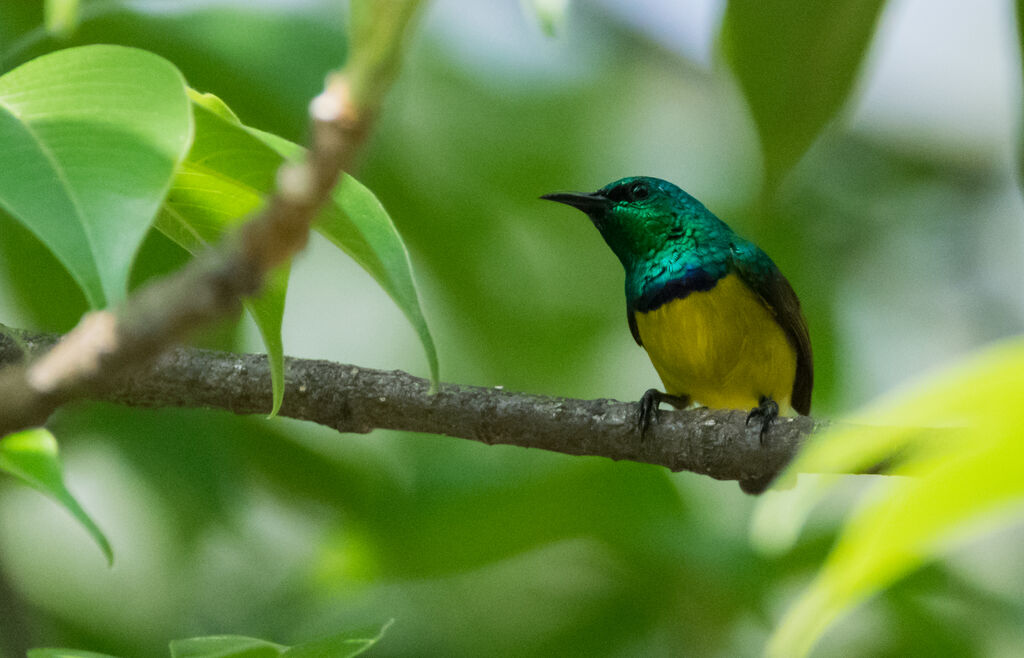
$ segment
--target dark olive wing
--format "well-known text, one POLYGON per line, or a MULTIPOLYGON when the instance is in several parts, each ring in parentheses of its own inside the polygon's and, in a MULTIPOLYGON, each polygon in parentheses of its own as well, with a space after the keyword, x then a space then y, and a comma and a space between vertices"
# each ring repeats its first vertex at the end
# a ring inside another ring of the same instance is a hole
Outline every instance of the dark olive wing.
POLYGON ((791 399, 791 406, 798 412, 804 415, 809 415, 810 411, 813 383, 813 354, 807 324, 800 307, 799 301, 789 282, 780 272, 776 271, 776 276, 772 277, 758 292, 774 312, 777 320, 786 332, 796 349, 797 355, 796 374, 791 399))
POLYGON ((751 245, 749 250, 734 248, 733 263, 739 275, 764 301, 786 333, 795 349, 797 358, 795 379, 791 399, 791 407, 801 414, 808 415, 810 411, 813 383, 813 358, 808 328, 797 296, 787 279, 761 250, 751 245))

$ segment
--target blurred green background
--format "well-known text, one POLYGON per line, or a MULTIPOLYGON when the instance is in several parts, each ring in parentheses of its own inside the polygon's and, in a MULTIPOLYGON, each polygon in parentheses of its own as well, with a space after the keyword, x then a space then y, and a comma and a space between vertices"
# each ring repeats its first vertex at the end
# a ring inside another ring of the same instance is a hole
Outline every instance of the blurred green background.
MULTIPOLYGON (((658 378, 625 327, 621 268, 586 219, 536 198, 557 189, 592 190, 623 175, 650 174, 677 182, 773 257, 800 294, 810 325, 816 360, 815 415, 835 417, 937 365, 1023 327, 1024 224, 1015 171, 1021 76, 1012 2, 892 1, 885 6, 849 103, 777 189, 766 189, 757 126, 716 43, 724 3, 712 0, 575 3, 556 38, 548 38, 519 2, 468 3, 445 0, 430 3, 356 175, 383 201, 408 245, 439 352, 443 380, 566 396, 635 399, 658 378)), ((0 647, 67 646, 129 656, 165 655, 169 639, 228 632, 292 644, 347 628, 397 620, 371 656, 647 655, 756 656, 783 610, 813 574, 830 545, 844 503, 862 488, 857 477, 813 521, 795 552, 762 556, 747 541, 751 501, 735 484, 634 464, 388 432, 353 437, 308 424, 199 411, 145 411, 78 403, 61 411, 51 424, 64 449, 69 485, 110 536, 117 559, 112 570, 72 519, 43 497, 6 479, 0 484, 0 647)), ((193 87, 218 94, 249 125, 304 141, 306 104, 345 55, 342 4, 320 0, 84 2, 85 21, 68 41, 44 36, 40 2, 5 0, 0 5, 2 71, 53 49, 88 43, 118 43, 150 49, 177 64, 193 87)), ((1024 545, 1021 528, 1012 526, 905 580, 829 632, 815 656, 1015 656, 1024 644, 1024 545)), ((316 236, 293 270, 284 333, 286 353, 427 374, 422 349, 399 311, 365 273, 316 236)), ((85 309, 85 301, 54 258, 13 220, 0 214, 0 322, 19 327, 66 331, 85 309)), ((138 282, 179 266, 187 256, 156 233, 146 243, 134 276, 138 282)), ((202 345, 261 351, 256 329, 241 318, 207 333, 202 345)))

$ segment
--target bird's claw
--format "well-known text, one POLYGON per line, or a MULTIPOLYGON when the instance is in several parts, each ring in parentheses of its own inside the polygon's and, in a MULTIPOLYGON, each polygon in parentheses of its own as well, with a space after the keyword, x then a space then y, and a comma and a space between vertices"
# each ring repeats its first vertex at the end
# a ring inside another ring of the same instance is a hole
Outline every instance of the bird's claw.
POLYGON ((658 408, 660 400, 659 397, 660 392, 655 389, 648 389, 641 398, 638 404, 638 419, 637 423, 641 441, 645 438, 648 429, 652 421, 657 419, 659 409, 658 408))
POLYGON ((762 396, 759 401, 759 406, 753 408, 749 413, 746 420, 747 427, 751 425, 751 421, 755 421, 760 424, 758 435, 760 445, 763 445, 768 431, 772 423, 779 415, 779 407, 778 403, 768 396, 762 396))
POLYGON ((641 398, 638 404, 638 420, 637 424, 641 442, 645 437, 651 422, 657 422, 659 415, 659 405, 663 402, 668 403, 678 409, 686 407, 689 401, 686 396, 680 396, 664 393, 656 389, 648 389, 641 398))

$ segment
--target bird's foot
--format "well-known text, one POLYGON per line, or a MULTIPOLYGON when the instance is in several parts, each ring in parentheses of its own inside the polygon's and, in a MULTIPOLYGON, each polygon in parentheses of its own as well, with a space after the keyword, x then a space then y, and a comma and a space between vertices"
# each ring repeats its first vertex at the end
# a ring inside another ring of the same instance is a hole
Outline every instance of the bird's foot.
MULTIPOLYGON (((747 416, 746 423, 749 431, 757 433, 759 445, 763 447, 767 433, 772 423, 779 415, 779 405, 770 396, 762 396, 759 401, 759 405, 751 410, 747 416)), ((766 491, 778 473, 771 474, 741 481, 739 483, 742 490, 749 495, 758 495, 766 491)))
POLYGON ((770 396, 761 396, 758 407, 753 408, 749 413, 746 420, 747 427, 750 427, 753 421, 755 428, 759 425, 758 432, 758 438, 760 445, 763 445, 768 431, 772 423, 779 415, 779 405, 770 396))
POLYGON ((638 404, 638 429, 642 441, 652 421, 657 423, 660 403, 670 403, 674 408, 679 409, 685 408, 689 403, 689 398, 685 396, 680 396, 664 393, 655 389, 648 389, 641 398, 638 404))

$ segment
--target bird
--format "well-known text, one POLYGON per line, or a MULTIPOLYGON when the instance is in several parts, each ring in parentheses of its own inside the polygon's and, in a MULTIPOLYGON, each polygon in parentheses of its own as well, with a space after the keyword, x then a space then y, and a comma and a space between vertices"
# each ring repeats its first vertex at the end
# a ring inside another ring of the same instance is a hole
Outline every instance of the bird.
POLYGON ((669 181, 645 176, 632 176, 612 182, 593 193, 561 192, 544 195, 540 198, 568 205, 585 213, 624 267, 627 324, 636 343, 644 347, 666 390, 649 389, 640 400, 638 413, 641 438, 657 416, 659 403, 666 402, 680 409, 689 406, 750 410, 746 422, 756 421, 761 441, 779 413, 809 415, 813 382, 813 360, 809 333, 797 294, 771 258, 754 243, 741 237, 696 199, 669 181))

